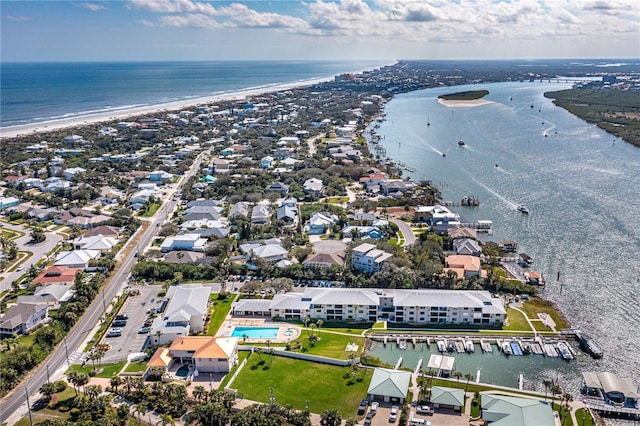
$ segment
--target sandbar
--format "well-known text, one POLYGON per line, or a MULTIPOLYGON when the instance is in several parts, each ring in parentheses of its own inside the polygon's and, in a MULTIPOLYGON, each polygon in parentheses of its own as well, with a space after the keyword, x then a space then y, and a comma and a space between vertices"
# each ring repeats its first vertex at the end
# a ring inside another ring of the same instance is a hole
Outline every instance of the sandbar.
POLYGON ((445 100, 438 97, 438 102, 443 105, 449 107, 475 107, 494 103, 495 102, 482 99, 464 100, 445 100))
POLYGON ((76 116, 45 122, 33 123, 21 126, 13 126, 0 128, 0 138, 8 138, 46 132, 98 123, 129 119, 143 115, 163 112, 176 111, 196 106, 231 100, 238 100, 273 92, 307 87, 316 84, 333 80, 332 76, 295 82, 286 83, 239 90, 222 94, 203 97, 197 97, 176 101, 139 107, 112 110, 96 114, 76 116))

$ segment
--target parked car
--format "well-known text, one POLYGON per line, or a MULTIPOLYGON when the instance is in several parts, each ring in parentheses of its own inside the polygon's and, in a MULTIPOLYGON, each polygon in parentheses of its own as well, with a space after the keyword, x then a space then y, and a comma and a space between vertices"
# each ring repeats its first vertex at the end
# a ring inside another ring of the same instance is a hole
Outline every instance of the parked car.
POLYGON ((379 402, 375 401, 373 401, 370 406, 370 413, 372 413, 372 415, 375 415, 379 406, 379 402))
POLYGON ((115 327, 110 329, 106 336, 109 337, 118 337, 122 335, 122 329, 120 328, 115 327))
POLYGON ((138 334, 145 334, 149 333, 149 327, 143 327, 139 329, 138 334))
POLYGON ((127 321, 125 320, 117 320, 113 321, 112 325, 118 327, 123 327, 127 325, 127 321))
POLYGON ((366 399, 362 399, 359 406, 358 411, 358 415, 362 415, 365 413, 368 406, 369 401, 366 399))
POLYGON ((433 410, 430 406, 426 405, 422 405, 424 406, 419 406, 416 408, 416 412, 419 414, 433 415, 434 411, 433 410))
POLYGON ((390 412, 389 418, 389 422, 394 422, 397 420, 399 408, 396 406, 392 406, 390 412))
POLYGON ((147 319, 144 323, 145 328, 146 327, 150 327, 153 323, 153 319, 151 318, 147 319))
POLYGON ((128 320, 129 318, 130 317, 126 314, 120 314, 115 317, 116 320, 128 320))

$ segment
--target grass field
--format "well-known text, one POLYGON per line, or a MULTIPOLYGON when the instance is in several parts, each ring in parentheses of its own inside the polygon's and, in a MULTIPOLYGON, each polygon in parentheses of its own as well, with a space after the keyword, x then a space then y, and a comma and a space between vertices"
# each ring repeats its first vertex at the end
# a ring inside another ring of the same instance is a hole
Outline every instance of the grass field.
POLYGON ((298 410, 304 410, 308 401, 310 411, 316 413, 332 409, 338 410, 344 418, 355 418, 359 401, 366 396, 372 373, 370 369, 362 369, 358 372, 362 380, 349 386, 343 375, 352 372, 351 368, 333 366, 273 356, 261 355, 265 365, 259 366, 259 356, 252 355, 246 365, 235 380, 232 387, 242 393, 244 398, 265 403, 269 403, 271 387, 277 403, 285 406, 289 405, 298 410))
POLYGON ((211 314, 207 330, 207 335, 214 336, 222 324, 224 320, 229 312, 234 299, 232 295, 227 298, 228 299, 218 300, 218 295, 212 295, 212 301, 213 311, 211 314))
POLYGON ((147 366, 147 360, 141 360, 137 361, 134 361, 130 363, 129 364, 125 370, 125 372, 134 373, 139 372, 143 372, 146 370, 147 366))
POLYGON ((352 343, 356 343, 359 347, 355 354, 357 357, 364 346, 365 338, 359 336, 355 336, 338 334, 316 330, 313 331, 314 335, 321 337, 315 343, 313 347, 309 344, 309 337, 312 330, 302 330, 301 336, 291 343, 292 351, 297 352, 309 353, 309 354, 339 359, 348 359, 351 353, 345 350, 347 344, 352 343), (294 349, 297 342, 302 347, 299 349, 294 349))
POLYGON ((508 308, 507 311, 508 324, 503 327, 504 330, 525 331, 531 331, 531 328, 524 315, 520 312, 512 308, 508 308))
MULTIPOLYGON (((97 369, 101 368, 104 370, 94 376, 94 377, 103 378, 110 378, 114 376, 120 372, 125 365, 126 361, 122 361, 117 363, 111 364, 102 364, 102 366, 98 366, 98 363, 95 364, 97 369)), ((93 365, 89 362, 83 367, 78 364, 72 364, 70 368, 65 372, 75 371, 82 372, 90 374, 93 369, 93 365)))
POLYGON ((530 300, 526 301, 520 309, 527 313, 530 318, 538 318, 538 313, 542 313, 545 312, 549 314, 556 324, 556 329, 559 330, 564 329, 569 327, 569 325, 560 315, 550 302, 543 299, 537 298, 531 298, 530 300))

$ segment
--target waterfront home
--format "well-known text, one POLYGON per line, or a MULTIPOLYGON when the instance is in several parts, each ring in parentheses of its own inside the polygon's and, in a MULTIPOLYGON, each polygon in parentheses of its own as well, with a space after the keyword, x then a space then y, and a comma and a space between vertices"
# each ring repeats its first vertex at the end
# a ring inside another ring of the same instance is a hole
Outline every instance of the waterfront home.
POLYGON ((469 255, 478 257, 482 254, 482 250, 478 242, 474 240, 467 238, 461 238, 453 240, 453 248, 457 255, 469 255))
POLYGON ((380 190, 384 196, 403 196, 406 192, 415 190, 416 184, 410 181, 396 180, 388 180, 380 184, 380 190))
POLYGON ((419 206, 415 208, 415 221, 425 222, 429 224, 435 232, 441 235, 447 235, 450 229, 460 227, 460 216, 442 205, 436 205, 432 206, 419 206))
POLYGON ((22 303, 11 306, 2 317, 0 320, 0 335, 7 336, 11 336, 19 334, 25 334, 37 326, 43 323, 47 316, 49 307, 49 303, 34 302, 36 303, 22 303))
POLYGON ((499 246, 503 251, 508 252, 517 252, 518 246, 518 242, 516 241, 510 240, 506 240, 499 243, 499 246))
POLYGON ((169 347, 158 348, 147 364, 147 369, 144 374, 145 378, 149 376, 161 376, 170 371, 175 364, 194 366, 194 377, 201 373, 228 373, 238 360, 238 346, 239 338, 233 337, 189 336, 178 336, 169 347))
POLYGON ((488 425, 495 426, 527 426, 533 423, 537 426, 556 426, 553 409, 550 404, 539 399, 501 395, 481 392, 481 417, 488 425))
POLYGON ((168 342, 173 341, 180 336, 188 336, 193 333, 201 333, 204 329, 204 325, 208 310, 211 287, 198 284, 189 284, 187 285, 173 286, 169 287, 166 297, 169 300, 164 311, 159 314, 154 321, 150 330, 149 339, 153 345, 163 345, 168 342))
POLYGON ((162 252, 167 252, 177 250, 198 251, 203 252, 208 240, 195 233, 186 233, 188 234, 183 234, 165 238, 160 247, 162 252))
POLYGON ((476 229, 461 226, 461 227, 452 228, 448 229, 447 235, 453 240, 462 238, 466 238, 474 240, 477 238, 477 233, 476 229))
POLYGON ((380 271, 386 260, 387 260, 393 256, 393 254, 377 249, 375 245, 367 243, 364 243, 352 249, 352 262, 354 269, 370 273, 380 271))
POLYGON ((466 324, 480 326, 486 326, 505 322, 506 313, 502 299, 493 296, 486 291, 422 289, 414 290, 391 289, 343 288, 306 287, 303 293, 293 292, 275 295, 271 302, 262 306, 264 315, 276 318, 302 320, 306 316, 315 319, 347 321, 386 321, 400 323, 423 324, 466 324))
POLYGON ((403 404, 408 391, 411 380, 411 373, 406 371, 397 370, 382 368, 375 368, 367 392, 367 399, 374 401, 382 401, 400 405, 403 404))
POLYGON ((449 270, 455 272, 458 278, 467 278, 473 276, 485 276, 487 272, 482 270, 480 258, 472 255, 453 255, 445 257, 445 263, 446 267, 442 270, 445 275, 449 270))
POLYGON ((620 408, 633 408, 638 411, 638 402, 640 399, 640 387, 632 379, 619 377, 613 373, 609 372, 593 373, 595 372, 582 372, 583 384, 582 393, 590 399, 594 398, 600 402, 608 405, 620 408))

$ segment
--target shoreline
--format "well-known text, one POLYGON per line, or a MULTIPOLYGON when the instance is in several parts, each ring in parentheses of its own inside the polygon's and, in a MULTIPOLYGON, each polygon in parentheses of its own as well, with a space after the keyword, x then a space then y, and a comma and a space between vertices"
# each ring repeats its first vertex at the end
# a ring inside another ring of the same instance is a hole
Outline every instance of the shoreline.
MULTIPOLYGON (((284 90, 301 89, 321 83, 332 81, 336 76, 327 76, 282 83, 271 83, 256 87, 243 88, 214 95, 198 96, 187 99, 132 107, 115 108, 114 110, 86 115, 74 115, 67 118, 55 119, 15 126, 0 127, 0 140, 13 138, 88 125, 127 119, 147 114, 175 111, 180 109, 233 100, 240 100, 252 96, 258 96, 284 90)), ((398 60, 377 66, 354 71, 346 71, 341 74, 360 74, 364 72, 394 65, 398 60)))
POLYGON ((198 97, 164 103, 147 105, 139 107, 127 108, 115 111, 107 111, 97 114, 72 117, 23 125, 0 128, 0 139, 11 138, 59 130, 81 126, 131 118, 146 114, 175 111, 181 109, 224 101, 239 100, 251 96, 256 96, 283 90, 287 90, 303 88, 324 82, 331 81, 332 77, 324 77, 315 79, 286 83, 282 83, 256 88, 248 88, 215 95, 198 97))
POLYGON ((457 107, 476 107, 495 103, 492 101, 482 99, 468 100, 445 100, 437 97, 438 102, 442 105, 448 107, 456 108, 457 107))

